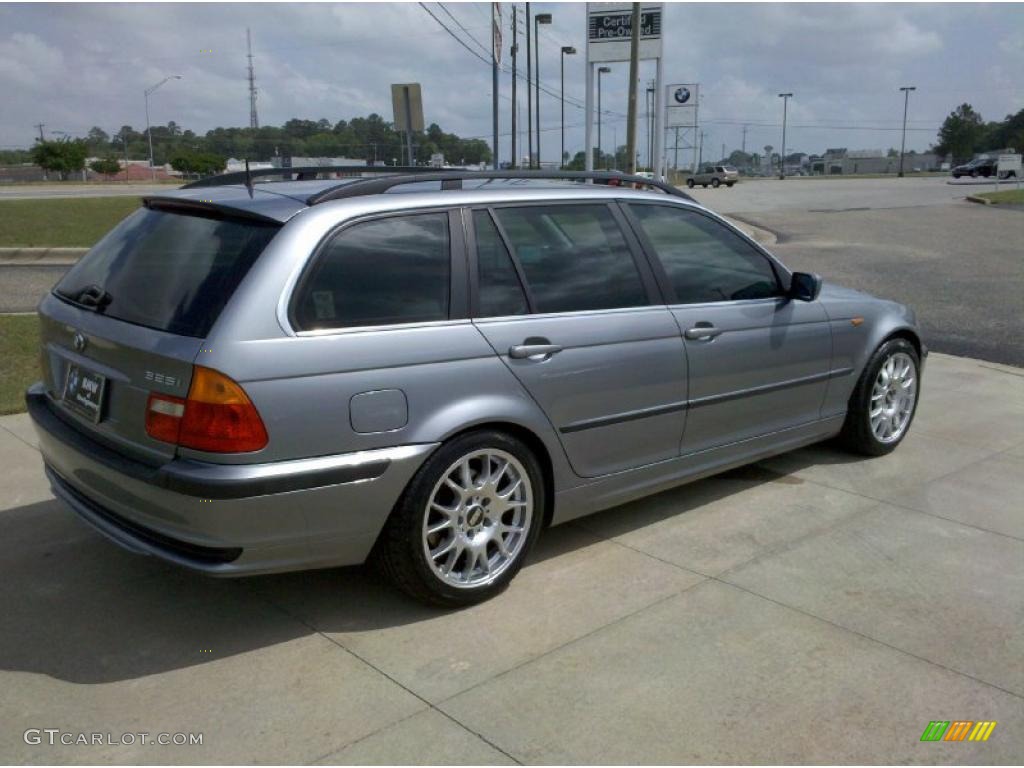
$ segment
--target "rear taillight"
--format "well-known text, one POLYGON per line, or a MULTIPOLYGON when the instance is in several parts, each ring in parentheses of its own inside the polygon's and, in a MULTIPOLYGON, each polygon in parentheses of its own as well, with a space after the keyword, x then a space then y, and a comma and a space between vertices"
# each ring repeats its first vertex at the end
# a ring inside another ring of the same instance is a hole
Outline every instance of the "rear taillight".
POLYGON ((151 394, 147 405, 146 432, 155 439, 206 452, 230 453, 256 451, 266 446, 268 439, 262 419, 241 386, 223 374, 201 366, 194 366, 192 381, 186 400, 156 393, 151 394))

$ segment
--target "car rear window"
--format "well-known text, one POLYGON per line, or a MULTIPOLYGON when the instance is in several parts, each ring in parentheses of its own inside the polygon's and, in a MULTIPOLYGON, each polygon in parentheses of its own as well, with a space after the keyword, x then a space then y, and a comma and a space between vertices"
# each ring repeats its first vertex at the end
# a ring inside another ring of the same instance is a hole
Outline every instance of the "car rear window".
POLYGON ((204 338, 239 284, 280 227, 274 223, 218 217, 213 211, 209 214, 142 208, 129 216, 102 239, 56 286, 55 292, 67 300, 87 306, 119 320, 185 336, 204 338))

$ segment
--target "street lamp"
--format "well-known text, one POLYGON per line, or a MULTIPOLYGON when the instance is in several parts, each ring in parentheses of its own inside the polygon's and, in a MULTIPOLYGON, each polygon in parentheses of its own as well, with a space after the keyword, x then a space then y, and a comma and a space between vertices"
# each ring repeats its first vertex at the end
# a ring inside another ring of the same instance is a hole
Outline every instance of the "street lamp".
MULTIPOLYGON (((601 116, 602 112, 601 101, 601 74, 611 73, 611 68, 607 66, 602 66, 597 69, 598 77, 597 112, 597 133, 598 157, 599 165, 603 160, 603 155, 601 135, 601 116)), ((612 150, 617 152, 617 147, 612 150)))
POLYGON ((538 25, 543 24, 548 25, 552 23, 552 14, 537 14, 534 18, 534 58, 536 106, 535 113, 535 130, 537 138, 537 168, 541 168, 541 145, 540 122, 540 82, 539 59, 539 32, 538 25))
POLYGON ((793 96, 793 93, 781 93, 777 95, 784 100, 784 110, 780 164, 779 180, 785 179, 785 168, 786 142, 786 129, 787 115, 788 99, 793 96))
POLYGON ((561 89, 560 93, 561 107, 561 143, 560 168, 565 162, 565 113, 564 108, 565 104, 564 97, 564 59, 565 55, 575 55, 577 52, 575 48, 570 46, 563 46, 561 49, 560 61, 561 67, 561 89))
POLYGON ((899 166, 898 177, 902 178, 904 175, 903 167, 904 159, 907 115, 909 98, 909 92, 916 90, 914 86, 900 87, 900 89, 905 95, 905 104, 903 120, 902 138, 901 145, 899 166))
POLYGON ((172 79, 182 79, 181 76, 175 75, 167 77, 144 91, 148 143, 149 145, 149 165, 151 169, 151 176, 155 181, 155 174, 153 149, 149 116, 148 101, 149 95, 155 91, 165 83, 172 79))

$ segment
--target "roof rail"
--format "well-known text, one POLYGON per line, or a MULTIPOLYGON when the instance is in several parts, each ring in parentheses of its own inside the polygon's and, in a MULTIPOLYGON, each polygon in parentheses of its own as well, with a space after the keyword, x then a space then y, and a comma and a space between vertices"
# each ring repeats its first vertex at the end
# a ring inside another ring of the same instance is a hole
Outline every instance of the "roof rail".
POLYGON ((308 166, 281 168, 268 168, 252 169, 215 175, 184 185, 181 189, 188 189, 242 184, 260 178, 268 178, 280 177, 280 181, 312 180, 323 174, 340 174, 352 177, 360 177, 366 174, 412 174, 439 170, 433 167, 415 166, 411 167, 395 166, 348 165, 344 166, 308 166))
POLYGON ((624 174, 617 171, 559 171, 525 170, 483 171, 446 170, 421 168, 412 174, 407 173, 408 169, 390 167, 395 174, 382 178, 365 178, 326 189, 309 197, 306 202, 312 206, 325 201, 383 193, 396 186, 417 182, 440 181, 442 189, 461 189, 463 181, 480 179, 487 180, 503 179, 526 180, 532 179, 547 180, 596 181, 612 185, 635 185, 658 189, 670 195, 692 201, 692 197, 666 182, 641 176, 624 174))

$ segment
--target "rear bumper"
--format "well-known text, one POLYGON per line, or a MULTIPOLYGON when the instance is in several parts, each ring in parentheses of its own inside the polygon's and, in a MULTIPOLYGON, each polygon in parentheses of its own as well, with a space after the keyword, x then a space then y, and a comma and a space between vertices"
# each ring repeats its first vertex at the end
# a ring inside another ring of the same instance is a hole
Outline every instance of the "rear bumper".
POLYGON ((292 461, 242 465, 225 465, 177 459, 156 468, 129 458, 85 435, 63 417, 39 384, 26 393, 26 402, 40 440, 40 448, 54 493, 89 524, 128 550, 158 557, 192 569, 215 575, 242 575, 354 564, 365 560, 383 524, 409 479, 436 445, 418 444, 292 461))

